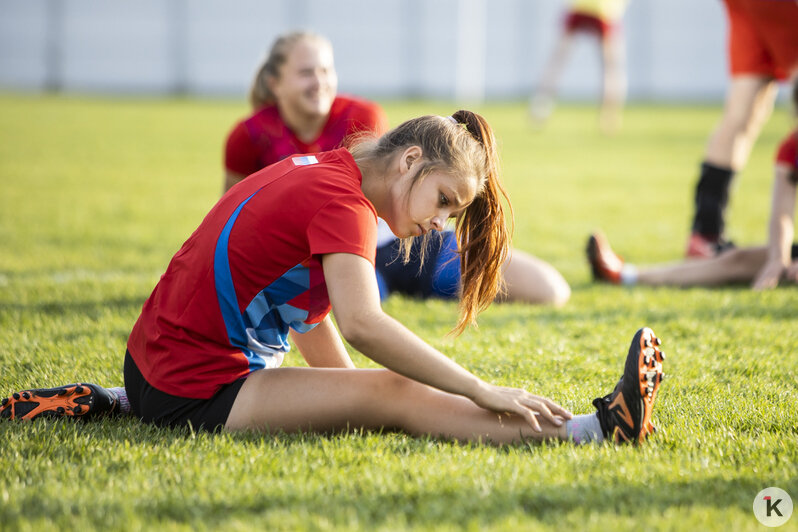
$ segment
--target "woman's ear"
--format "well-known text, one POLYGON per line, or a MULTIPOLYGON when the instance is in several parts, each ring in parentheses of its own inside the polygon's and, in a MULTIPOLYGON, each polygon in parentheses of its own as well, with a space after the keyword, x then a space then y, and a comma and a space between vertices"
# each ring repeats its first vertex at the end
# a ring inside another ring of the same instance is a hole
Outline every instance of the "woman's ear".
POLYGON ((403 152, 399 159, 399 171, 403 174, 408 172, 414 163, 422 157, 422 149, 418 146, 410 146, 403 152))

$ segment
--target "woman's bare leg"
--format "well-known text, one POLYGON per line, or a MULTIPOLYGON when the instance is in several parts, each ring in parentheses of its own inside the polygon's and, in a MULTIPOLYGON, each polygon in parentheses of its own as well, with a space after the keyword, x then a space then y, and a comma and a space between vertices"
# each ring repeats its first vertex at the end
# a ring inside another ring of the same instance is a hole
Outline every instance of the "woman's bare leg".
POLYGON ((602 102, 600 112, 600 123, 602 130, 606 133, 613 133, 621 127, 622 109, 626 98, 627 84, 625 68, 625 51, 622 33, 616 31, 608 35, 600 42, 602 71, 602 102))
POLYGON ((309 431, 323 433, 354 429, 399 429, 415 436, 427 435, 462 441, 482 441, 500 444, 517 442, 529 439, 566 439, 565 423, 559 428, 539 417, 542 432, 536 432, 518 416, 499 415, 481 408, 466 398, 442 392, 384 369, 279 368, 253 372, 244 383, 236 399, 226 424, 227 430, 281 430, 286 432, 309 431))
POLYGON ((732 78, 728 89, 722 119, 710 137, 705 154, 705 161, 720 167, 741 170, 745 165, 755 140, 771 113, 778 90, 777 83, 769 78, 752 75, 745 75, 732 78))
POLYGON ((708 286, 714 286, 737 282, 751 282, 767 260, 767 250, 766 246, 745 248, 733 248, 714 257, 701 260, 694 260, 666 265, 640 268, 638 274, 638 283, 646 285, 708 286))
POLYGON ((522 251, 513 249, 512 254, 505 264, 503 270, 503 276, 506 284, 507 292, 504 298, 509 301, 518 301, 536 304, 549 304, 557 306, 564 305, 570 297, 571 290, 567 282, 559 272, 547 262, 522 251))
POLYGON ((530 99, 529 113, 531 118, 540 124, 547 120, 553 110, 557 87, 562 71, 566 63, 573 41, 573 35, 565 30, 559 38, 544 70, 537 89, 530 99))

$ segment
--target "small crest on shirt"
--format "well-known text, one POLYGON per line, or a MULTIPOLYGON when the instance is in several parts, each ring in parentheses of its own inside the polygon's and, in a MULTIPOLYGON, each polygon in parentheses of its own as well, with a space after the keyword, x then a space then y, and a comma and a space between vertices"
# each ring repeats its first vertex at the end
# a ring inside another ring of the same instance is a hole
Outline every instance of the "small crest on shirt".
POLYGON ((293 157, 292 160, 296 166, 302 166, 306 165, 317 164, 318 162, 317 158, 312 155, 308 155, 310 156, 293 157))

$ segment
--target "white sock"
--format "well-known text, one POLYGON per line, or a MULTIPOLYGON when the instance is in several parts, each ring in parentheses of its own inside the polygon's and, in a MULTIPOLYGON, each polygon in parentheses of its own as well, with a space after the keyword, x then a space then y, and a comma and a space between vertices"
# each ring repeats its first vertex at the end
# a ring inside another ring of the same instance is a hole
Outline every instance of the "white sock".
POLYGON ((632 264, 623 264, 620 274, 620 278, 621 284, 626 285, 633 285, 637 283, 638 277, 638 271, 637 267, 632 264))
POLYGON ((128 397, 126 391, 125 387, 116 387, 114 388, 107 388, 107 390, 116 395, 119 405, 119 412, 124 414, 125 413, 129 413, 131 409, 128 397))
POLYGON ((579 444, 585 444, 594 441, 599 442, 604 440, 604 438, 597 413, 575 416, 571 419, 566 421, 566 426, 567 436, 573 439, 574 443, 579 444))

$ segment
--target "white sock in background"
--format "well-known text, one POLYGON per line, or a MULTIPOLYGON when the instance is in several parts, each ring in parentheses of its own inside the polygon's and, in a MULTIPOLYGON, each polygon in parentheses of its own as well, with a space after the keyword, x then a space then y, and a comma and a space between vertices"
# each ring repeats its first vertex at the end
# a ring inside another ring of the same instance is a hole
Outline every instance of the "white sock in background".
POLYGON ((637 283, 638 279, 638 271, 637 267, 632 264, 623 264, 620 274, 620 278, 621 284, 626 285, 633 285, 637 283))

